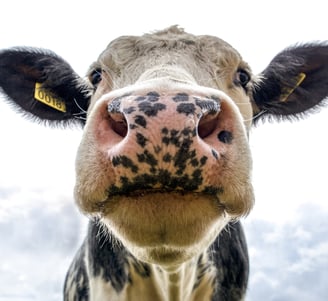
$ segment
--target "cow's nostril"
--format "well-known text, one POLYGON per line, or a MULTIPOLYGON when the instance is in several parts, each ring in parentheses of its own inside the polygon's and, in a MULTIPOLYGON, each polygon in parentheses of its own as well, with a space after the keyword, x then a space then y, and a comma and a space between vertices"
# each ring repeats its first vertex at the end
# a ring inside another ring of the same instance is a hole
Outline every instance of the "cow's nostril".
POLYGON ((119 113, 113 113, 109 114, 109 120, 110 126, 115 133, 124 138, 127 134, 128 129, 127 126, 127 122, 123 114, 119 113))
POLYGON ((202 117, 199 122, 198 127, 198 133, 199 137, 203 139, 212 134, 216 127, 217 127, 218 121, 218 115, 220 114, 207 114, 203 116, 202 117))

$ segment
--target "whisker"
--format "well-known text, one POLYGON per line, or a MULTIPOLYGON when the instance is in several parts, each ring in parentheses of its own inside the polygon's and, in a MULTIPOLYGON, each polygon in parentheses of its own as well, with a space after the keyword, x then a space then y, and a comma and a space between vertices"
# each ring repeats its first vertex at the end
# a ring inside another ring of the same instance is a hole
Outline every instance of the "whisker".
POLYGON ((79 108, 81 112, 74 115, 85 114, 88 112, 84 110, 79 104, 75 98, 73 98, 74 102, 78 108, 79 108))
POLYGON ((110 242, 110 237, 105 225, 99 221, 98 220, 98 224, 99 226, 98 231, 96 235, 97 238, 103 237, 104 238, 101 246, 99 247, 103 248, 106 243, 106 242, 110 242))
POLYGON ((260 112, 253 116, 253 117, 248 119, 244 119, 244 121, 249 122, 247 121, 252 121, 259 117, 267 112, 268 111, 264 110, 260 112))
POLYGON ((245 102, 242 103, 234 102, 236 105, 245 105, 250 106, 250 103, 248 102, 249 103, 245 102))
POLYGON ((88 119, 86 117, 76 116, 76 114, 73 114, 74 118, 80 120, 86 121, 88 119))

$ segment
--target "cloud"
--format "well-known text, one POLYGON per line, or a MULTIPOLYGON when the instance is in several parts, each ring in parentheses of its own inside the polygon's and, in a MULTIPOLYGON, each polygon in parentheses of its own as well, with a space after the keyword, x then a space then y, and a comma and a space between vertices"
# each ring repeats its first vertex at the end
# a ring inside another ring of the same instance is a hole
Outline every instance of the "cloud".
MULTIPOLYGON (((85 232, 85 223, 75 208, 73 202, 67 199, 55 205, 51 203, 43 202, 41 194, 41 198, 35 198, 33 203, 29 203, 29 206, 19 205, 14 206, 16 210, 11 210, 4 213, 5 218, 0 219, 0 236, 1 240, 0 245, 0 301, 11 300, 62 300, 62 287, 66 272, 72 259, 82 240, 81 234, 85 232)), ((4 201, 3 197, 10 198, 11 195, 17 195, 14 189, 7 190, 1 189, 1 194, 0 202, 4 201)))
POLYGON ((313 300, 320 301, 328 300, 327 284, 328 280, 328 221, 327 216, 328 212, 319 206, 307 203, 301 206, 295 214, 296 218, 287 223, 281 225, 256 219, 245 222, 246 233, 248 240, 251 263, 251 274, 248 297, 247 300, 288 301, 292 300, 305 301, 313 300))

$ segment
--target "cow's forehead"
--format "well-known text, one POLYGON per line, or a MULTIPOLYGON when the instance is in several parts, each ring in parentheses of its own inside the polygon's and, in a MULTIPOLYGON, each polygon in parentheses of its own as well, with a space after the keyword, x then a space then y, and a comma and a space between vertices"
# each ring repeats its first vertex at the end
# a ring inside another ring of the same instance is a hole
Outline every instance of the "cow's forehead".
POLYGON ((148 56, 150 53, 153 59, 154 55, 167 54, 167 59, 174 63, 174 55, 181 57, 185 57, 192 56, 195 60, 199 60, 206 64, 214 63, 224 66, 231 63, 238 64, 242 63, 242 59, 239 53, 229 44, 218 37, 206 35, 194 35, 187 33, 176 27, 172 27, 165 30, 139 36, 122 36, 112 41, 100 55, 98 61, 107 64, 114 63, 120 65, 125 65, 137 58, 148 56))
POLYGON ((143 73, 154 67, 172 65, 178 66, 187 71, 196 81, 199 85, 226 90, 230 85, 237 70, 242 69, 251 74, 251 71, 247 63, 243 61, 241 56, 231 45, 219 38, 207 35, 194 35, 187 33, 176 27, 172 27, 165 30, 139 36, 122 36, 112 41, 99 57, 97 62, 92 65, 91 69, 99 68, 106 71, 114 81, 114 86, 118 88, 135 83, 143 73))

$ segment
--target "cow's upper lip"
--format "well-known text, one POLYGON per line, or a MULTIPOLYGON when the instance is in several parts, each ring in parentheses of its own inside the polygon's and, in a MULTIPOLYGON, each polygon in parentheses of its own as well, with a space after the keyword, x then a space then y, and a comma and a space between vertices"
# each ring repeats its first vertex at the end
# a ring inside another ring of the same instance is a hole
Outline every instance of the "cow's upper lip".
POLYGON ((118 196, 133 197, 141 197, 145 195, 153 194, 170 193, 176 193, 182 195, 190 194, 194 194, 198 195, 201 194, 211 196, 218 196, 218 194, 222 193, 222 188, 217 188, 214 187, 210 188, 206 188, 200 191, 193 191, 185 190, 181 188, 150 188, 140 189, 128 191, 120 191, 108 193, 108 197, 109 201, 112 197, 118 196))
POLYGON ((191 192, 180 189, 159 188, 158 188, 153 188, 149 189, 141 189, 130 191, 125 192, 111 193, 110 192, 109 197, 118 196, 120 195, 128 197, 141 197, 147 194, 147 195, 150 194, 169 193, 177 193, 183 195, 187 193, 198 193, 196 192, 191 192))
POLYGON ((172 196, 173 197, 178 197, 187 198, 192 196, 196 197, 203 196, 207 198, 213 198, 218 207, 224 210, 225 206, 220 202, 219 195, 223 190, 219 188, 208 189, 208 191, 187 191, 180 189, 169 189, 160 188, 156 189, 143 189, 131 191, 125 193, 121 192, 108 194, 107 199, 97 202, 98 212, 105 213, 107 208, 112 206, 111 204, 119 202, 121 198, 128 199, 141 200, 146 197, 150 197, 154 196, 154 198, 160 196, 167 195, 168 198, 172 196))

